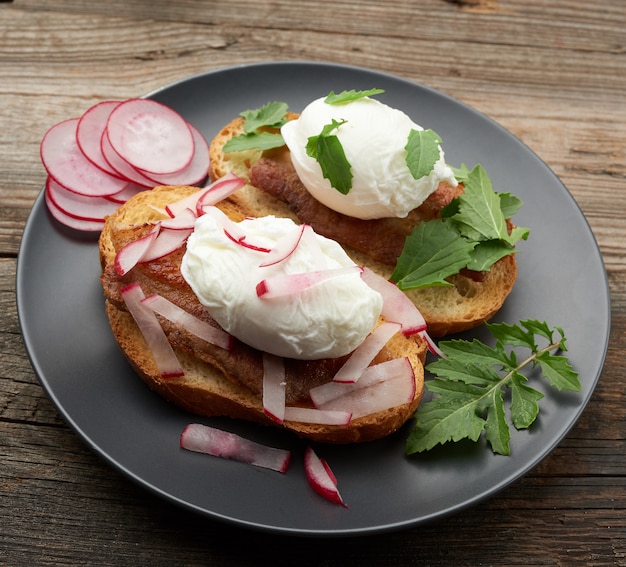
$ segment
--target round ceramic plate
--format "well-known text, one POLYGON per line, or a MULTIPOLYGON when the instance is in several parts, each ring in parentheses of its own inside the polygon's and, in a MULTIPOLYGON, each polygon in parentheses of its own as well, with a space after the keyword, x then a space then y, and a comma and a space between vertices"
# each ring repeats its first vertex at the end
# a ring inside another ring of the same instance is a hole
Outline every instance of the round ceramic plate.
MULTIPOLYGON (((144 385, 128 366, 113 338, 105 316, 96 238, 63 228, 48 215, 42 194, 36 201, 26 227, 19 256, 17 279, 18 310, 27 349, 39 381, 62 415, 89 447, 120 471, 160 497, 217 520, 261 530, 306 535, 353 535, 388 531, 424 523, 458 511, 495 494, 537 465, 566 435, 588 403, 603 366, 611 324, 607 281, 602 259, 591 230, 573 198, 549 168, 520 141, 485 116, 447 96, 407 80, 361 68, 309 62, 286 62, 239 66, 201 74, 167 86, 147 95, 179 111, 210 140, 222 126, 241 112, 274 100, 286 101, 294 112, 331 91, 377 88, 386 89, 378 99, 407 113, 418 123, 442 136, 447 161, 454 166, 483 164, 498 191, 513 193, 525 202, 514 222, 532 229, 529 240, 518 245, 519 279, 496 320, 512 323, 534 318, 563 327, 568 339, 568 357, 582 379, 581 393, 560 393, 547 386, 539 418, 528 431, 512 432, 510 457, 493 455, 484 442, 449 444, 426 453, 405 457, 405 444, 412 422, 387 439, 356 446, 314 446, 334 470, 349 510, 326 501, 309 488, 301 462, 305 443, 284 432, 226 419, 198 419, 161 400, 144 385), (292 465, 286 474, 181 450, 178 439, 184 427, 193 420, 215 425, 267 444, 293 450, 292 465)), ((486 339, 484 328, 467 335, 486 339)))

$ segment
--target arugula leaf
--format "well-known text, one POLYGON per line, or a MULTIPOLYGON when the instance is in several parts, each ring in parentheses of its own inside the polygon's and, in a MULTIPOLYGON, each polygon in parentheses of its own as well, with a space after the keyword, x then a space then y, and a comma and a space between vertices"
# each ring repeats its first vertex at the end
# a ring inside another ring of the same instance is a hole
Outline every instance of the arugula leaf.
POLYGON ((435 164, 440 158, 440 150, 439 145, 442 140, 432 129, 422 130, 411 129, 405 148, 407 154, 405 159, 408 167, 414 179, 419 179, 430 174, 433 169, 435 164))
POLYGON ((463 162, 459 168, 451 166, 450 167, 456 179, 460 183, 464 183, 466 180, 470 171, 464 162, 463 162))
POLYGON ((322 170, 323 177, 329 180, 331 185, 341 193, 345 195, 349 192, 352 187, 352 177, 351 166, 346 157, 342 146, 337 136, 331 133, 346 122, 345 120, 339 121, 332 119, 332 123, 325 125, 319 135, 309 137, 306 146, 306 153, 318 162, 322 170))
POLYGON ((382 89, 373 88, 368 90, 362 91, 351 90, 347 91, 342 91, 341 93, 335 94, 332 90, 325 99, 324 102, 328 104, 341 104, 374 95, 386 92, 382 89))
POLYGON ((265 150, 283 146, 285 143, 280 133, 269 132, 260 130, 263 128, 270 128, 279 129, 286 121, 286 116, 288 109, 287 103, 275 101, 276 102, 269 102, 259 108, 246 110, 239 114, 244 118, 244 123, 243 127, 244 133, 233 137, 224 145, 223 150, 225 152, 245 151, 253 149, 260 150, 265 150))
POLYGON ((444 279, 456 273, 468 264, 475 244, 459 236, 458 231, 450 224, 436 219, 418 224, 406 239, 404 247, 390 279, 396 283, 403 290, 433 285, 446 286, 452 285, 444 279))
POLYGON ((510 455, 510 427, 506 412, 506 402, 509 401, 510 422, 518 429, 525 429, 531 426, 539 412, 538 401, 544 397, 543 393, 528 385, 528 377, 522 374, 523 370, 540 369, 539 375, 558 390, 581 391, 581 385, 578 376, 564 356, 553 354, 556 350, 565 350, 565 335, 559 327, 552 329, 543 321, 525 320, 516 325, 498 324, 485 324, 496 340, 495 346, 491 347, 475 339, 471 341, 462 340, 440 341, 439 347, 445 355, 425 368, 436 377, 426 383, 427 389, 435 395, 416 412, 416 424, 407 441, 406 452, 410 454, 429 450, 437 445, 467 439, 477 441, 483 432, 494 454, 510 455), (517 348, 531 352, 519 362, 517 348), (538 342, 547 343, 539 347, 538 342))
POLYGON ((495 262, 506 256, 517 252, 511 245, 506 242, 499 240, 490 240, 477 243, 472 252, 470 261, 466 267, 471 270, 478 271, 488 271, 495 262))

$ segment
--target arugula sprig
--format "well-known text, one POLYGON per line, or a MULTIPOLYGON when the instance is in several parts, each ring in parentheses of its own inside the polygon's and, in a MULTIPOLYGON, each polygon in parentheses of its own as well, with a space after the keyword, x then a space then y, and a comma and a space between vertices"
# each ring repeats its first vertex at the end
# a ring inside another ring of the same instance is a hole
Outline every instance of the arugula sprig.
POLYGON ((342 104, 353 101, 358 99, 381 94, 385 92, 383 89, 374 88, 362 91, 352 90, 347 91, 345 90, 337 94, 336 95, 332 90, 323 101, 328 104, 342 104))
POLYGON ((425 368, 437 377, 426 382, 426 388, 436 396, 424 404, 416 414, 417 422, 407 441, 406 452, 412 454, 429 450, 437 445, 467 439, 477 442, 483 433, 495 454, 510 455, 510 427, 505 410, 505 393, 508 392, 510 421, 516 429, 527 429, 535 420, 539 412, 538 401, 544 397, 543 393, 528 385, 528 378, 521 371, 535 369, 553 387, 559 390, 580 391, 581 387, 577 372, 573 370, 566 357, 554 353, 566 350, 566 338, 562 329, 558 327, 551 329, 545 322, 529 319, 515 325, 501 324, 485 324, 496 340, 495 346, 491 347, 475 339, 471 341, 457 339, 439 342, 439 347, 445 355, 425 368), (521 348, 527 353, 522 359, 517 356, 521 348))
POLYGON ((331 123, 324 126, 319 135, 309 137, 306 146, 306 152, 308 156, 318 161, 322 171, 323 177, 328 179, 332 187, 344 195, 348 193, 352 186, 352 175, 351 166, 347 159, 339 138, 333 132, 335 131, 346 122, 345 120, 339 121, 332 119, 331 123))
POLYGON ((515 243, 528 237, 529 229, 515 226, 509 235, 506 219, 512 217, 522 204, 519 199, 509 193, 496 193, 484 168, 480 164, 469 170, 465 167, 455 171, 458 180, 464 183, 464 192, 441 210, 441 218, 423 222, 416 226, 407 238, 391 278, 403 290, 432 286, 452 286, 447 279, 464 268, 477 271, 488 271, 495 262, 503 257, 516 252, 514 248, 515 243))
POLYGON ((224 145, 223 151, 227 152, 242 151, 253 149, 266 150, 283 146, 285 142, 281 134, 276 132, 267 132, 266 128, 278 129, 287 121, 286 116, 288 109, 288 105, 282 101, 269 102, 257 109, 250 109, 239 113, 244 119, 244 133, 233 137, 224 145))

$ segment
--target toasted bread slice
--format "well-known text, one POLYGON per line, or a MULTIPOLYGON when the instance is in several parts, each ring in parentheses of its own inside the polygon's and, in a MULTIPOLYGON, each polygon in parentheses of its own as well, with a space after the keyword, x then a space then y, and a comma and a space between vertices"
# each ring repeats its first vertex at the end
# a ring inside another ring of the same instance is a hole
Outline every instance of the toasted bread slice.
MULTIPOLYGON (((185 350, 174 348, 184 372, 184 377, 163 378, 143 337, 132 316, 117 302, 106 299, 106 311, 114 337, 133 368, 148 386, 163 397, 184 409, 195 414, 207 416, 226 416, 273 426, 278 425, 264 413, 261 396, 232 376, 185 350)), ((386 358, 407 357, 413 369, 415 382, 415 396, 411 402, 353 420, 347 426, 323 425, 288 421, 281 426, 303 438, 322 442, 340 444, 359 442, 382 438, 394 432, 413 416, 420 402, 424 388, 424 362, 427 345, 417 336, 406 337, 398 333, 385 346, 386 358)), ((110 270, 118 250, 119 234, 134 230, 141 231, 145 224, 163 218, 157 210, 196 191, 194 187, 159 187, 136 195, 107 219, 99 241, 100 260, 104 271, 110 270)), ((257 209, 247 209, 228 201, 219 207, 234 219, 255 215, 257 209)), ((126 284, 134 280, 132 270, 123 280, 126 284)))
MULTIPOLYGON (((453 286, 440 286, 411 290, 407 292, 426 320, 429 334, 436 337, 457 333, 477 327, 495 315, 499 310, 510 293, 517 278, 517 263, 515 255, 511 254, 498 261, 488 272, 480 274, 480 278, 475 278, 470 275, 456 275, 449 279, 453 286)), ((222 148, 229 139, 243 133, 244 119, 240 116, 231 121, 215 136, 210 145, 210 178, 215 181, 231 171, 248 180, 250 168, 261 157, 290 162, 289 150, 285 147, 263 152, 255 150, 225 153, 222 148)), ((288 217, 298 222, 297 217, 286 203, 258 189, 249 183, 228 200, 240 207, 257 211, 259 215, 271 214, 288 217)), ((380 275, 389 278, 393 270, 391 266, 375 261, 366 254, 340 243, 352 259, 358 264, 367 266, 380 275)), ((287 119, 297 119, 297 114, 289 112, 287 119)))

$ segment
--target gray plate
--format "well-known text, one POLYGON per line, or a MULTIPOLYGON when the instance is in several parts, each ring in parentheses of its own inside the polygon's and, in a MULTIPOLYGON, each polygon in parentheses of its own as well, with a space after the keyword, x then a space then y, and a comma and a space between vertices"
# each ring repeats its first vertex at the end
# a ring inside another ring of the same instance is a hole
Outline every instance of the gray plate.
MULTIPOLYGON (((165 499, 215 519, 260 530, 305 535, 354 535, 394 530, 431 521, 466 508, 498 492, 537 465, 562 440, 583 411, 598 380, 604 362, 610 327, 610 309, 607 280, 600 252, 588 224, 572 197, 551 170, 521 142, 483 115, 438 92, 400 78, 360 68, 307 62, 285 62, 242 66, 210 72, 172 84, 148 95, 178 110, 210 139, 238 113, 276 99, 286 101, 295 112, 331 90, 382 88, 386 91, 379 99, 408 113, 415 121, 441 135, 449 164, 481 164, 487 169, 497 190, 514 193, 526 203, 514 221, 532 229, 530 240, 519 245, 519 280, 496 320, 512 323, 534 317, 565 328, 571 362, 581 375, 582 393, 559 393, 548 387, 538 420, 529 431, 512 433, 512 456, 494 456, 482 442, 443 446, 423 455, 404 457, 404 446, 411 424, 387 439, 359 446, 337 447, 315 446, 335 471, 348 510, 325 501, 309 488, 301 465, 304 443, 283 432, 225 419, 198 420, 295 452, 287 475, 180 450, 178 437, 186 424, 197 419, 161 400, 136 377, 117 348, 104 315, 96 239, 65 229, 50 218, 40 194, 25 228, 17 269, 18 309, 26 346, 36 374, 60 413, 92 450, 136 482, 165 499)), ((484 339, 484 328, 468 335, 484 339)))

